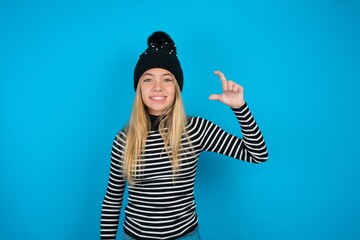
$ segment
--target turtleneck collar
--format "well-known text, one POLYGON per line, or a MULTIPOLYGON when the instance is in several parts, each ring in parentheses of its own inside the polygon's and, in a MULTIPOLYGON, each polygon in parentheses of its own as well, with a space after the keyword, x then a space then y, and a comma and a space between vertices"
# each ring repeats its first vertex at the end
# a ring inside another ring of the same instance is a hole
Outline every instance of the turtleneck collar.
POLYGON ((151 122, 151 130, 158 130, 160 121, 160 116, 159 116, 148 114, 149 118, 151 122))

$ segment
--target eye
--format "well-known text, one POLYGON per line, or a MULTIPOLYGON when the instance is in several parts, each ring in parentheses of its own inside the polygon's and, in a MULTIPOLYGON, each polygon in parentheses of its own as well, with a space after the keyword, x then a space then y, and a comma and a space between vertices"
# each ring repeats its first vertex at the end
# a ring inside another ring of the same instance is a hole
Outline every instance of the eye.
POLYGON ((167 82, 171 82, 174 81, 170 78, 166 78, 162 81, 167 82))
POLYGON ((145 78, 144 80, 143 78, 143 82, 151 82, 153 80, 149 78, 145 78))

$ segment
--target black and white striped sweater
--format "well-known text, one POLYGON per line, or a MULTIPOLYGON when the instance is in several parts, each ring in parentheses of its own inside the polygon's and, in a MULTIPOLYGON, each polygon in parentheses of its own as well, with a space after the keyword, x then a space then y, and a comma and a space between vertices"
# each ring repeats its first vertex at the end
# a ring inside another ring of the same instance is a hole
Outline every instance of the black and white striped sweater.
MULTIPOLYGON (((179 172, 174 178, 171 162, 164 148, 164 144, 158 130, 151 130, 146 141, 145 151, 142 157, 142 168, 141 176, 134 180, 134 186, 128 186, 128 204, 125 209, 124 232, 136 239, 176 239, 189 233, 197 227, 196 205, 194 198, 194 183, 199 155, 203 151, 211 151, 249 162, 258 163, 266 161, 268 157, 267 149, 262 134, 246 104, 240 108, 233 110, 241 126, 242 138, 229 134, 213 123, 200 117, 190 117, 186 127, 193 151, 192 154, 186 153, 182 154, 179 172)), ((122 204, 124 190, 126 183, 123 177, 122 160, 126 138, 125 132, 121 131, 115 138, 112 148, 110 174, 106 194, 102 205, 101 224, 101 239, 116 239, 120 212, 122 204)), ((191 149, 184 136, 183 141, 183 148, 191 149)))

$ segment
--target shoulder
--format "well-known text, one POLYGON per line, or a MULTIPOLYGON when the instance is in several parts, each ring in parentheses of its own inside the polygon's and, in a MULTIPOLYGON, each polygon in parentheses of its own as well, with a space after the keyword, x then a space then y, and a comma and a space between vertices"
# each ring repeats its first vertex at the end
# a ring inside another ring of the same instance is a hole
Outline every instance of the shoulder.
POLYGON ((195 129, 201 128, 210 124, 214 124, 209 120, 200 116, 188 116, 187 121, 186 127, 188 131, 192 129, 197 128, 195 129))
POLYGON ((125 126, 124 128, 119 131, 115 136, 114 140, 114 144, 121 145, 125 143, 126 142, 126 138, 127 130, 125 126))

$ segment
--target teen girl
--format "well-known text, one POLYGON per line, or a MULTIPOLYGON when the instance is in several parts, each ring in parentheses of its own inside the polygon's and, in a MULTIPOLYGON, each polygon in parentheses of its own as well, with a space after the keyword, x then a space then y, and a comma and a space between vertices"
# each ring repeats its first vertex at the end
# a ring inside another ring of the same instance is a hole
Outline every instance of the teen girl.
POLYGON ((241 128, 242 138, 237 137, 226 132, 210 121, 200 117, 190 117, 186 115, 181 97, 181 93, 183 85, 183 73, 176 52, 176 47, 170 36, 163 32, 155 32, 148 39, 148 48, 140 56, 134 71, 134 87, 136 94, 130 119, 128 125, 117 134, 114 140, 111 153, 111 166, 107 189, 102 206, 101 223, 101 239, 116 239, 120 212, 122 205, 124 189, 128 182, 128 203, 125 209, 124 234, 123 239, 200 239, 194 194, 194 183, 199 155, 203 151, 211 151, 253 163, 260 163, 266 161, 268 157, 267 149, 262 135, 244 99, 243 87, 232 81, 227 80, 222 72, 215 71, 222 84, 222 95, 213 94, 208 99, 220 101, 231 108, 241 128))

